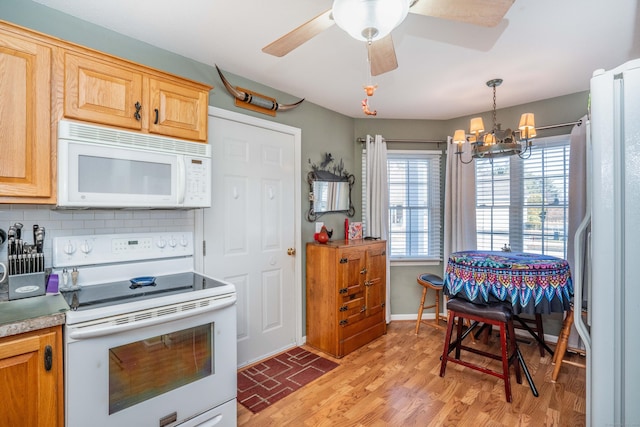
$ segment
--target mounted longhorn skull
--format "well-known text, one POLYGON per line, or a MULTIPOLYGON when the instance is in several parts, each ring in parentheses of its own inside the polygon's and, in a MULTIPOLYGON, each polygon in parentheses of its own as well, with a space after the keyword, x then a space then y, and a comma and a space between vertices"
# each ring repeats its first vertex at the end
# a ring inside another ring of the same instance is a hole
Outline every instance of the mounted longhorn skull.
POLYGON ((239 101, 248 105, 254 106, 256 111, 271 112, 274 116, 276 111, 285 111, 290 110, 300 105, 304 100, 304 98, 292 104, 280 104, 271 99, 267 99, 256 94, 241 90, 231 85, 224 76, 218 66, 216 65, 217 71, 227 91, 239 101))

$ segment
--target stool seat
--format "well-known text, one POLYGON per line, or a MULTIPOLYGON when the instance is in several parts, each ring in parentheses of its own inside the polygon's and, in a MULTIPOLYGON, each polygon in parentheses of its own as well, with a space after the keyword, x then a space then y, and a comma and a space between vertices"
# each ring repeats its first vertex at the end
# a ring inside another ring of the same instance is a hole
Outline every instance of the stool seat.
POLYGON ((444 282, 442 278, 434 274, 425 273, 418 276, 418 282, 424 286, 428 286, 434 288, 438 288, 436 287, 443 288, 444 282))
POLYGON ((517 356, 517 346, 513 323, 513 317, 510 307, 502 303, 494 303, 487 305, 475 304, 461 298, 453 298, 448 301, 447 306, 449 316, 441 363, 440 376, 444 378, 447 362, 451 362, 488 374, 498 377, 504 381, 506 401, 511 402, 512 398, 509 368, 513 363, 517 382, 522 383, 520 368, 517 356), (501 351, 500 355, 491 353, 472 347, 466 346, 462 342, 466 336, 470 335, 470 330, 463 334, 462 329, 463 324, 462 319, 468 319, 476 322, 470 327, 472 328, 480 322, 490 325, 498 326, 500 330, 500 341, 501 351), (469 361, 461 359, 461 350, 502 361, 502 372, 496 371, 469 361), (451 339, 456 317, 458 318, 456 340, 452 344, 451 339), (450 356, 449 353, 455 349, 455 356, 450 356))
MULTIPOLYGON (((435 308, 434 322, 425 322, 430 325, 442 330, 445 328, 440 325, 441 316, 440 315, 440 291, 443 289, 444 283, 443 279, 437 275, 429 273, 424 273, 417 276, 417 283, 423 287, 423 290, 416 323, 415 334, 418 334, 423 312, 424 309, 435 308), (434 304, 429 305, 425 305, 426 298, 428 289, 433 289, 435 292, 435 299, 434 304)), ((443 317, 442 320, 446 320, 443 317)))
POLYGON ((513 316, 511 308, 502 303, 494 303, 487 305, 475 304, 461 298, 453 298, 448 300, 447 305, 448 310, 452 310, 461 313, 469 314, 487 319, 494 320, 498 322, 507 322, 511 320, 513 316))

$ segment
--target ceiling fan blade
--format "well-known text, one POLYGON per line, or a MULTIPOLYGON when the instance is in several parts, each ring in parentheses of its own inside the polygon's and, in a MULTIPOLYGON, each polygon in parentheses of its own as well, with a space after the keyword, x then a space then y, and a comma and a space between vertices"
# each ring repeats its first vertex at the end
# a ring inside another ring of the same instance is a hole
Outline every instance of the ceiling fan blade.
POLYGON ((282 57, 328 28, 334 24, 331 14, 331 9, 330 9, 310 20, 288 33, 266 46, 261 51, 275 56, 282 57))
POLYGON ((476 25, 488 27, 494 27, 499 23, 512 5, 515 0, 419 0, 411 6, 408 12, 450 20, 464 22, 476 25))
POLYGON ((396 69, 398 66, 395 50, 391 34, 387 35, 387 36, 368 45, 368 51, 371 68, 371 75, 376 76, 396 69))

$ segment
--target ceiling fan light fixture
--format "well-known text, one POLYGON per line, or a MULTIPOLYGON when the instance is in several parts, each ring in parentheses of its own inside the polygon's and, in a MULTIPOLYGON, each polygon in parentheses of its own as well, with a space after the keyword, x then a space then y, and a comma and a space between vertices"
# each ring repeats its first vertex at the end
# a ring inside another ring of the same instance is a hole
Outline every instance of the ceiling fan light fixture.
POLYGON ((363 41, 372 42, 380 39, 386 36, 406 18, 410 4, 410 0, 334 0, 332 12, 335 23, 342 29, 355 39, 363 41))

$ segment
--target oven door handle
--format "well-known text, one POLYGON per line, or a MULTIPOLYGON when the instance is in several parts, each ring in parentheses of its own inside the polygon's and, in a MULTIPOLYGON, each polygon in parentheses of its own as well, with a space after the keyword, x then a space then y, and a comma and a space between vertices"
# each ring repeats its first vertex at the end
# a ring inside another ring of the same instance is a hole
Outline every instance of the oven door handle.
MULTIPOLYGON (((167 310, 167 307, 161 307, 157 309, 147 310, 142 313, 132 313, 112 317, 98 324, 94 323, 86 326, 80 324, 67 327, 67 333, 69 338, 77 340, 97 337, 109 335, 140 328, 165 323, 190 317, 213 311, 217 311, 235 304, 237 299, 235 294, 222 297, 216 297, 207 305, 202 305, 198 307, 185 310, 167 310), (133 318, 133 321, 127 321, 126 318, 133 318), (150 313, 143 317, 143 313, 150 313)), ((194 302, 186 302, 174 305, 185 307, 194 302)))

